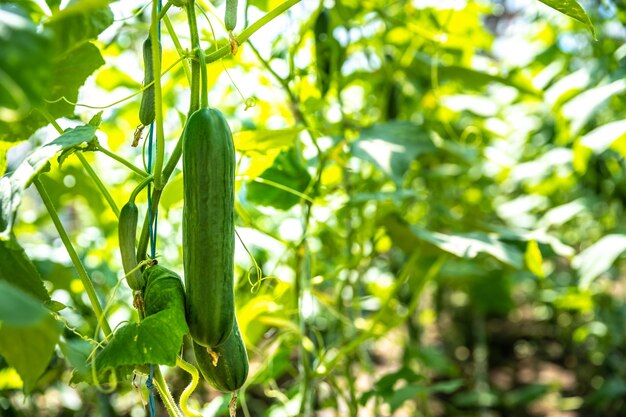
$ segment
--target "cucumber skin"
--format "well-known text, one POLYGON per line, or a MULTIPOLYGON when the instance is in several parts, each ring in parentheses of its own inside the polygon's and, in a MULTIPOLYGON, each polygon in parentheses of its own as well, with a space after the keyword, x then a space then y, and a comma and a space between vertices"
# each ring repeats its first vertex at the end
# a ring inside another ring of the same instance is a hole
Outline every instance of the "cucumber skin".
MULTIPOLYGON (((154 85, 152 85, 143 91, 140 107, 139 118, 142 125, 146 126, 151 124, 155 118, 155 96, 154 85)), ((154 81, 154 75, 152 61, 152 43, 149 35, 143 43, 144 78, 143 84, 144 86, 154 81)))
POLYGON ((192 338, 202 346, 214 348, 225 342, 232 331, 234 318, 234 200, 235 154, 231 131, 220 110, 204 108, 197 111, 189 118, 183 138, 183 177, 184 199, 183 222, 183 258, 187 305, 186 316, 192 338))
POLYGON ((225 18, 224 23, 225 23, 225 27, 228 31, 232 31, 235 27, 237 22, 237 10, 238 0, 226 0, 225 18))
MULTIPOLYGON (((137 267, 138 263, 136 259, 136 233, 138 221, 138 209, 134 202, 130 201, 124 205, 120 212, 118 227, 118 235, 119 245, 123 268, 126 274, 133 269, 137 267)), ((127 281, 130 288, 136 291, 142 290, 145 283, 143 276, 139 270, 135 270, 134 272, 127 276, 127 281)))
POLYGON ((231 335, 224 344, 211 350, 219 357, 216 367, 212 362, 213 358, 207 351, 206 347, 201 346, 194 342, 193 346, 197 364, 204 378, 210 385, 219 390, 225 392, 235 391, 241 387, 245 382, 248 376, 249 366, 247 353, 245 345, 241 336, 237 322, 235 321, 231 335))

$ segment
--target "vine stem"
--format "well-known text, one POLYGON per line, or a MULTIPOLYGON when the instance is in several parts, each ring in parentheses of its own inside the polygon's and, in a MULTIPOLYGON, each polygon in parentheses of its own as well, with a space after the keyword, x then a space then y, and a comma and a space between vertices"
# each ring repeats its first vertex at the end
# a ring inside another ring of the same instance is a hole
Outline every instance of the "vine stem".
POLYGON ((149 175, 144 171, 128 161, 98 144, 97 145, 97 150, 108 156, 118 162, 122 164, 134 172, 141 176, 145 178, 149 175))
POLYGON ((152 21, 150 29, 150 36, 152 39, 152 60, 154 76, 155 104, 155 118, 156 148, 156 158, 154 168, 154 185, 155 189, 160 189, 163 187, 162 178, 162 173, 164 157, 164 144, 163 116, 162 89, 160 76, 161 72, 161 45, 158 28, 159 24, 159 18, 158 2, 154 0, 152 11, 152 21))
POLYGON ((111 195, 106 188, 85 157, 82 152, 78 152, 76 155, 85 169, 107 201, 111 207, 117 218, 119 218, 120 213, 119 209, 116 204, 111 195))
POLYGON ((47 192, 40 180, 37 177, 33 182, 38 191, 47 210, 67 251, 84 287, 98 321, 101 325, 104 334, 107 338, 113 333, 105 317, 94 287, 71 242, 67 233, 47 192))
MULTIPOLYGON (((256 32, 275 18, 302 0, 287 0, 272 10, 248 27, 242 31, 239 35, 234 37, 238 44, 240 45, 256 32)), ((215 61, 231 53, 231 48, 230 43, 212 52, 208 50, 205 53, 205 60, 207 64, 215 61)))
POLYGON ((168 388, 159 366, 155 365, 154 368, 154 374, 153 379, 169 415, 169 416, 174 417, 183 417, 174 400, 168 388))
MULTIPOLYGON (((166 14, 163 18, 163 23, 164 23, 178 53, 180 58, 184 58, 186 56, 179 39, 168 16, 166 14)), ((191 83, 191 70, 188 61, 184 60, 182 63, 185 73, 189 83, 191 83)))
MULTIPOLYGON (((85 169, 107 201, 108 202, 117 218, 119 218, 119 209, 116 204, 112 197, 98 176, 92 168, 82 153, 83 152, 77 152, 76 155, 85 169)), ((44 109, 40 109, 39 112, 45 116, 59 134, 65 133, 61 127, 48 111, 44 109)))

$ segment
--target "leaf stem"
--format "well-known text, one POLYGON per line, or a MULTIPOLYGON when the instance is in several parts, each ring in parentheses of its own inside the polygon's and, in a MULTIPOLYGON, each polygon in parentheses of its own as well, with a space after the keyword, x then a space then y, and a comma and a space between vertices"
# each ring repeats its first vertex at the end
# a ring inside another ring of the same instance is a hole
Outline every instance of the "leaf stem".
MULTIPOLYGON (((287 0, 272 10, 248 27, 241 32, 235 39, 239 45, 240 45, 256 32, 275 18, 302 0, 287 0)), ((212 52, 209 50, 205 50, 205 59, 207 64, 215 61, 227 55, 231 52, 231 47, 229 43, 216 51, 212 52)))
MULTIPOLYGON (((185 52, 183 49, 179 39, 169 17, 166 14, 163 19, 163 23, 164 23, 178 53, 181 58, 185 58, 186 56, 185 52)), ((183 64, 183 68, 189 83, 191 83, 191 69, 188 61, 184 59, 183 64)))
POLYGON ((44 186, 37 177, 33 182, 38 191, 47 210, 71 259, 74 266, 84 287, 98 321, 101 325, 104 335, 107 337, 111 335, 112 331, 105 317, 94 287, 71 242, 68 235, 44 186))
POLYGON ((107 189, 89 163, 81 152, 77 152, 76 155, 85 169, 96 185, 99 190, 107 201, 115 214, 118 219, 119 217, 120 211, 108 190, 107 189))
POLYGON ((154 374, 153 378, 156 387, 161 397, 169 415, 173 417, 183 417, 174 400, 169 390, 158 365, 154 365, 154 374))
MULTIPOLYGON (((191 91, 190 112, 197 110, 199 107, 200 87, 200 63, 195 60, 192 60, 192 76, 191 91)), ((200 50, 196 53, 201 54, 196 17, 195 10, 195 0, 189 0, 186 6, 186 8, 190 33, 192 48, 197 48, 200 50)))
POLYGON ((159 19, 158 2, 153 0, 152 19, 150 31, 150 35, 152 39, 152 60, 154 76, 155 104, 155 117, 156 147, 156 159, 153 171, 154 173, 154 183, 155 189, 160 189, 163 187, 161 170, 162 172, 164 157, 164 144, 162 91, 160 75, 161 73, 161 50, 159 32, 159 19))
POLYGON ((122 164, 137 174, 145 178, 149 176, 145 171, 139 168, 125 159, 103 147, 99 143, 96 145, 96 149, 106 155, 118 162, 122 164))
POLYGON ((133 191, 130 196, 129 201, 134 202, 140 191, 152 181, 153 181, 153 177, 154 176, 150 175, 140 182, 136 188, 133 191))

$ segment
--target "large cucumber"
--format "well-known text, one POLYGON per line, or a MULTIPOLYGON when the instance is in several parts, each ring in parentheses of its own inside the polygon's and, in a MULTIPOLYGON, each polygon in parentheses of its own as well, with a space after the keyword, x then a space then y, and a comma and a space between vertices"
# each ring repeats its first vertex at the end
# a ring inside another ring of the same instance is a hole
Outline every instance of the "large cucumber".
POLYGON ((229 338, 220 346, 209 350, 205 347, 201 346, 194 342, 193 346, 197 364, 203 376, 208 383, 215 388, 221 391, 227 392, 237 390, 245 383, 248 373, 249 368, 247 352, 236 321, 233 323, 233 329, 229 338))
POLYGON ((235 154, 231 131, 222 113, 216 109, 202 108, 191 115, 186 126, 183 139, 183 184, 184 190, 183 243, 184 272, 186 287, 186 316, 192 337, 199 345, 214 348, 225 342, 232 331, 234 319, 234 198, 235 154))

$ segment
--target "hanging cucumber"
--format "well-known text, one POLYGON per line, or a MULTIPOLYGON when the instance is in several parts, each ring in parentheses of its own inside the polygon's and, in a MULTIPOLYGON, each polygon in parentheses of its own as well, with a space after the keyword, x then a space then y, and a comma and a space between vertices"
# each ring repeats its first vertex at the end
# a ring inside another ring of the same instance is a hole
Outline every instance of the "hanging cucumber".
POLYGON ((204 378, 210 385, 219 390, 224 392, 235 391, 241 387, 245 382, 248 374, 249 366, 246 348, 236 320, 233 325, 233 329, 229 338, 220 346, 209 350, 205 347, 201 346, 194 342, 193 346, 197 364, 204 378))
POLYGON ((231 131, 222 113, 216 109, 202 108, 189 117, 183 139, 183 177, 184 199, 183 224, 183 252, 187 302, 186 315, 192 337, 198 344, 214 348, 225 342, 232 330, 234 319, 234 201, 235 155, 231 131))
POLYGON ((126 274, 127 281, 130 288, 136 291, 142 290, 144 286, 144 279, 140 271, 136 268, 138 264, 136 256, 136 234, 138 219, 138 209, 133 201, 129 201, 120 211, 118 227, 118 233, 119 245, 122 261, 123 268, 126 274))
MULTIPOLYGON (((139 118, 142 125, 146 126, 151 124, 155 118, 155 93, 154 86, 151 85, 143 91, 139 114, 139 118)), ((152 42, 149 35, 143 43, 144 78, 143 85, 146 86, 154 81, 154 76, 152 56, 152 42)))
POLYGON ((237 21, 237 10, 238 0, 226 0, 225 17, 224 21, 226 29, 230 32, 235 28, 237 21))

